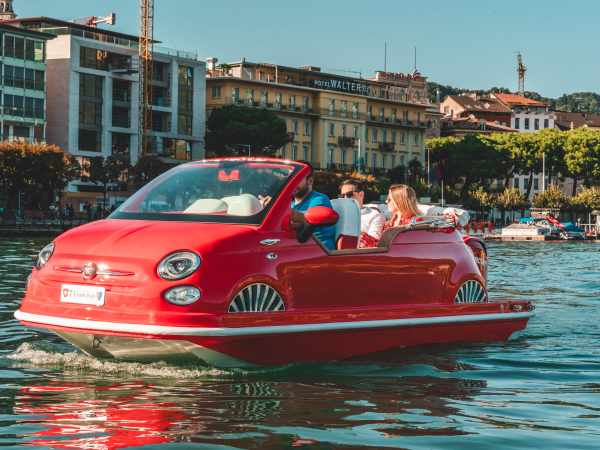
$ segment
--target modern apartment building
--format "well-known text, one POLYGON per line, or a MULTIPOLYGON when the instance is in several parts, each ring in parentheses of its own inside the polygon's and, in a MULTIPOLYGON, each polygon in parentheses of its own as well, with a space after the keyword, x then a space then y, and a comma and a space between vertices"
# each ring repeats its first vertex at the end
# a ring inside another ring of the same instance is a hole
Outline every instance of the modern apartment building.
MULTIPOLYGON (((11 19, 7 22, 27 30, 41 31, 54 36, 47 44, 47 70, 48 112, 47 141, 61 147, 85 164, 87 159, 119 154, 127 158, 133 166, 139 159, 139 76, 138 37, 109 30, 45 17, 11 19)), ((148 147, 145 151, 172 160, 186 160, 202 158, 204 154, 205 116, 206 64, 191 53, 156 48, 154 58, 152 89, 152 129, 148 147)), ((83 181, 71 183, 68 189, 71 193, 93 191, 94 186, 83 181)), ((97 198, 86 199, 96 204, 97 198)))
POLYGON ((320 68, 309 66, 298 68, 265 63, 256 63, 245 61, 218 65, 215 57, 208 60, 207 97, 207 115, 213 109, 234 104, 248 107, 269 109, 285 120, 290 134, 290 142, 280 150, 280 157, 308 160, 317 168, 332 167, 350 169, 358 166, 371 171, 384 171, 399 165, 406 165, 415 158, 424 163, 424 133, 428 126, 426 115, 428 104, 426 93, 426 78, 417 72, 409 74, 378 72, 371 79, 355 78, 321 72, 320 68))
POLYGON ((0 120, 1 140, 22 140, 30 142, 45 142, 46 116, 46 41, 54 36, 48 34, 26 30, 0 22, 0 41, 2 48, 0 70, 0 94, 2 105, 0 120))

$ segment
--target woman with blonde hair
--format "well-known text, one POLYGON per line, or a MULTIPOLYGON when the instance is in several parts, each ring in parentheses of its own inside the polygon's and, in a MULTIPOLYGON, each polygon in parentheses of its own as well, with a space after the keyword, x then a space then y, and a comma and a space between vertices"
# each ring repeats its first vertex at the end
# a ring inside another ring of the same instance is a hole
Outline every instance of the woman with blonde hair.
POLYGON ((408 224, 415 218, 421 215, 417 203, 417 198, 414 189, 406 185, 399 184, 395 184, 390 187, 386 201, 389 211, 392 216, 386 225, 386 228, 396 227, 408 224))

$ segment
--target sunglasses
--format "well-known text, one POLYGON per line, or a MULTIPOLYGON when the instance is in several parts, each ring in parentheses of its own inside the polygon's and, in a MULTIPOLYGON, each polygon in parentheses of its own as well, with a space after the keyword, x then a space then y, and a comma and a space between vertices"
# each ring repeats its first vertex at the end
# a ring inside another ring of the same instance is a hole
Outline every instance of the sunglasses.
POLYGON ((341 193, 339 197, 340 198, 353 198, 354 194, 360 192, 358 191, 347 191, 349 192, 341 193))

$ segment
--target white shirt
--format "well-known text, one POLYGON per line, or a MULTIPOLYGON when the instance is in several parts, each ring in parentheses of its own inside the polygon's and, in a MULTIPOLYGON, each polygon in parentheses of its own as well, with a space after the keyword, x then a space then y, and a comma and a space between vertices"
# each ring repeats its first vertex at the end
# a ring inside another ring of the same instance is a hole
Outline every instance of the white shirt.
POLYGON ((427 216, 435 216, 452 215, 456 216, 457 224, 463 227, 469 222, 470 216, 468 212, 462 209, 449 207, 450 208, 444 208, 437 206, 431 205, 417 204, 418 208, 422 215, 427 216))
POLYGON ((373 208, 367 207, 362 207, 361 210, 361 232, 365 233, 378 240, 381 238, 382 233, 384 225, 386 221, 385 217, 382 213, 377 210, 373 208))

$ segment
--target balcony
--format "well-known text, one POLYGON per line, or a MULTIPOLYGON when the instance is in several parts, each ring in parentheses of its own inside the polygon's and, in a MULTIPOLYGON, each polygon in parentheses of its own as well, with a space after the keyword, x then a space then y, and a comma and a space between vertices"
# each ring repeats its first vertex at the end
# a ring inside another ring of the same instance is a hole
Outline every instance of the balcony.
POLYGON ((380 148, 378 149, 384 152, 394 152, 395 148, 395 143, 389 142, 385 142, 387 143, 380 143, 378 147, 380 148))
POLYGON ((356 146, 356 139, 352 137, 338 137, 338 145, 341 147, 347 147, 351 148, 356 146))

